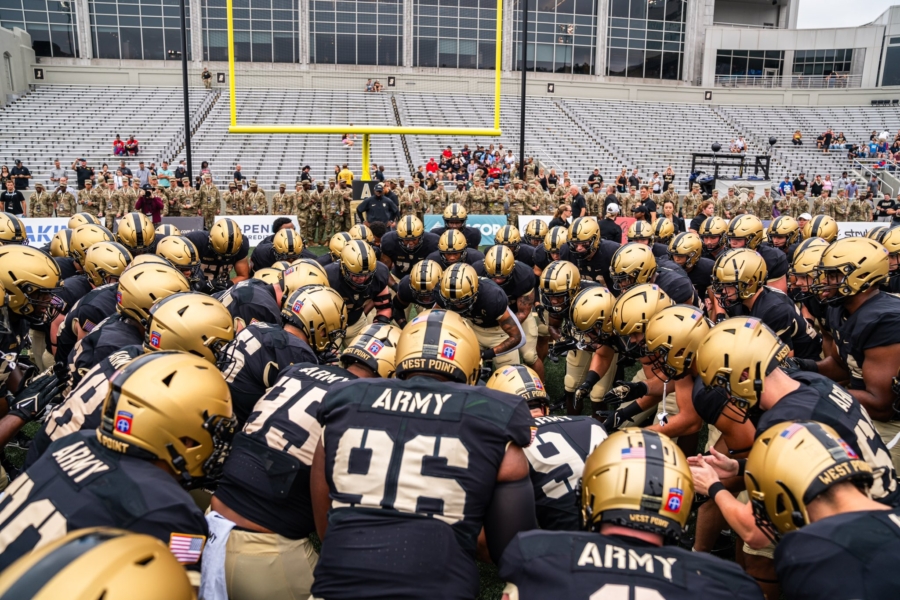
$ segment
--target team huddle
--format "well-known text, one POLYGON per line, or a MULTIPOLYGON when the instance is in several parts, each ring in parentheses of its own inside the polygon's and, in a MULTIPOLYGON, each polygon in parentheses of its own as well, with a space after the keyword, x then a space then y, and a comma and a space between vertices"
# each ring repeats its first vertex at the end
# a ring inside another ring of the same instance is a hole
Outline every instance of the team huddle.
POLYGON ((24 449, 22 467, 3 457, 0 502, 0 598, 295 599, 472 599, 479 594, 478 561, 497 564, 506 600, 552 599, 619 600, 894 598, 900 588, 900 489, 900 297, 900 229, 876 228, 868 237, 839 239, 835 219, 819 214, 802 227, 787 214, 765 226, 756 215, 710 216, 683 234, 667 218, 634 222, 623 245, 603 238, 597 220, 585 216, 553 229, 540 219, 502 227, 485 253, 463 205, 451 202, 443 211, 444 227, 427 232, 416 214, 401 215, 393 229, 374 219, 332 235, 325 255, 315 256, 288 218, 275 219, 274 232, 253 250, 233 219, 220 219, 206 231, 182 232, 133 212, 123 215, 114 234, 90 214, 77 213, 43 250, 28 245, 23 221, 0 212, 0 382, 7 398, 0 417, 0 445, 24 449), (564 393, 551 399, 544 365, 565 359, 564 393), (712 555, 725 529, 736 538, 734 563, 712 555))

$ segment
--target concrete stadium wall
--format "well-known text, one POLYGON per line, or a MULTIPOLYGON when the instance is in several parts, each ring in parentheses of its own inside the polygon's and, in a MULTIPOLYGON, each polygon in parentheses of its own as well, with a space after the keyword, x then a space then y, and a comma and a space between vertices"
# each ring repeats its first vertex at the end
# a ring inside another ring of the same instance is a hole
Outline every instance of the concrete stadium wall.
MULTIPOLYGON (((596 80, 593 76, 537 73, 528 75, 528 95, 549 97, 731 105, 828 106, 853 105, 869 105, 871 101, 900 99, 900 87, 845 89, 729 89, 680 85, 622 83, 596 80), (705 100, 705 92, 712 92, 711 100, 705 100), (554 93, 547 91, 550 83, 554 86, 554 93)), ((468 94, 492 94, 494 82, 491 72, 450 69, 419 69, 349 66, 340 70, 279 64, 238 64, 236 78, 239 91, 242 84, 285 89, 317 89, 362 90, 367 78, 377 78, 386 84, 389 76, 396 77, 396 85, 386 92, 403 93, 430 92, 468 94)), ((181 67, 163 62, 91 60, 89 64, 78 64, 77 59, 43 59, 40 64, 27 63, 30 84, 56 84, 138 86, 181 86, 181 67), (44 79, 35 79, 35 69, 40 69, 44 79)), ((518 95, 520 80, 517 76, 503 78, 503 94, 518 95)), ((214 75, 228 72, 226 63, 210 63, 209 68, 214 75)), ((200 86, 199 70, 191 70, 190 86, 200 86)), ((226 84, 213 84, 226 89, 226 84)))
POLYGON ((17 96, 27 93, 34 76, 32 66, 35 62, 35 57, 30 36, 26 31, 16 28, 12 30, 0 28, 0 54, 3 58, 0 68, 0 103, 6 105, 17 96), (9 55, 9 64, 7 67, 6 55, 9 55))

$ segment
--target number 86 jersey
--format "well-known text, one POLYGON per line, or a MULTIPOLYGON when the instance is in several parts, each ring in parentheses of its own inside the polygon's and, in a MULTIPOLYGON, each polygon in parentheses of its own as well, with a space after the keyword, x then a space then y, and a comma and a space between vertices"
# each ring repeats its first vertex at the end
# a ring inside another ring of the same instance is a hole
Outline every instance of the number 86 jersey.
POLYGON ((509 443, 525 448, 531 441, 533 420, 523 399, 489 389, 416 377, 409 380, 366 380, 335 384, 323 400, 317 417, 324 429, 325 473, 332 500, 329 522, 312 590, 313 596, 331 599, 376 597, 407 598, 472 598, 478 594, 478 575, 473 559, 480 530, 494 490, 497 474, 509 443))

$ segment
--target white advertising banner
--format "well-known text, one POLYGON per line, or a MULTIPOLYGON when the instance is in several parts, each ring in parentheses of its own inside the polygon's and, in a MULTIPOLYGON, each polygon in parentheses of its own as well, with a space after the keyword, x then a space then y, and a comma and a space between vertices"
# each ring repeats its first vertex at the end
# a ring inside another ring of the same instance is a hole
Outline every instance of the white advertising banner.
MULTIPOLYGON (((255 247, 265 238, 273 234, 272 227, 275 220, 282 217, 270 215, 257 215, 253 216, 215 216, 216 223, 221 219, 228 218, 238 223, 245 238, 249 240, 250 247, 255 247)), ((293 221, 295 230, 299 228, 296 216, 288 216, 293 221)))
POLYGON ((57 231, 67 228, 69 217, 62 218, 23 218, 22 220, 25 224, 29 245, 40 248, 49 244, 57 231))

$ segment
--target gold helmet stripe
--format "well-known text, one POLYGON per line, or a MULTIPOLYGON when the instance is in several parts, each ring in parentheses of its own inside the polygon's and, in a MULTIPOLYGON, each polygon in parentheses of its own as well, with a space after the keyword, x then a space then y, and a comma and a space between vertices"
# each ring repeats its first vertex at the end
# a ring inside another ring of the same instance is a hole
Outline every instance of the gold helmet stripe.
POLYGON ((663 453, 663 444, 658 433, 644 430, 642 432, 645 461, 645 472, 644 489, 641 501, 641 509, 658 513, 662 507, 663 497, 663 490, 665 475, 665 459, 663 453))

